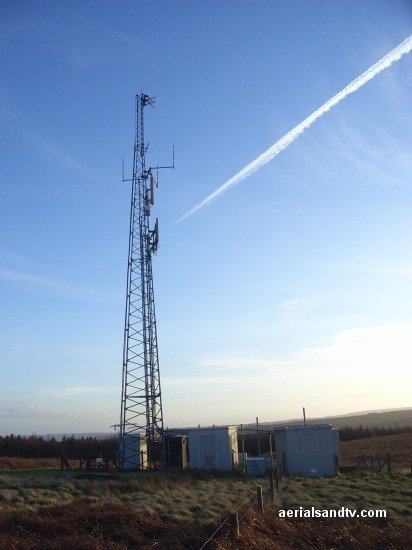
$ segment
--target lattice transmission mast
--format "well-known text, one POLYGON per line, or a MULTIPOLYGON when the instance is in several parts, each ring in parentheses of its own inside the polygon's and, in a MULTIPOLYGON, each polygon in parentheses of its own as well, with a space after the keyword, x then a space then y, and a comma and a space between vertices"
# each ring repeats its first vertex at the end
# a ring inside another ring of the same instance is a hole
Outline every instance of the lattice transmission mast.
POLYGON ((146 168, 145 156, 148 148, 144 140, 144 107, 154 105, 155 99, 145 94, 138 94, 136 98, 136 131, 134 147, 133 174, 131 179, 122 181, 132 181, 127 283, 124 336, 122 386, 119 452, 121 469, 161 468, 164 464, 163 418, 154 294, 152 266, 152 255, 157 251, 159 239, 158 218, 150 229, 149 221, 151 209, 154 203, 154 189, 158 185, 153 172, 163 168, 174 168, 174 151, 173 155, 173 166, 146 168))

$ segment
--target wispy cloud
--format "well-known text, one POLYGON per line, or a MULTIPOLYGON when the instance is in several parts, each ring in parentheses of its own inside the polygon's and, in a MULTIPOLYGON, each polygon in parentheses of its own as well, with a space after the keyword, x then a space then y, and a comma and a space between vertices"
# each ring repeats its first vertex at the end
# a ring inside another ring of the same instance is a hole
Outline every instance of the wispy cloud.
MULTIPOLYGON (((78 419, 84 421, 85 415, 85 410, 62 410, 55 408, 34 405, 23 401, 17 401, 5 402, 3 401, 0 405, 0 417, 8 419, 20 418, 37 419, 43 418, 48 420, 55 419, 78 419)), ((111 413, 104 409, 98 409, 87 408, 87 418, 107 419, 111 419, 111 413)))
POLYGON ((255 310, 248 314, 244 317, 245 320, 254 318, 260 315, 277 310, 278 305, 271 305, 273 306, 269 306, 255 310))
POLYGON ((4 264, 12 265, 20 267, 27 267, 31 264, 26 257, 9 250, 1 246, 0 247, 0 261, 4 264))
POLYGON ((26 15, 22 12, 13 18, 9 18, 4 24, 0 38, 0 50, 12 48, 15 43, 21 43, 25 41, 28 45, 35 44, 37 50, 53 54, 59 64, 65 63, 77 70, 88 70, 115 64, 120 65, 137 65, 143 53, 143 45, 140 37, 104 22, 97 17, 90 17, 76 10, 72 17, 67 12, 64 26, 58 25, 54 14, 48 12, 26 15))
POLYGON ((15 131, 26 140, 27 143, 41 154, 45 163, 71 170, 81 175, 90 179, 94 179, 95 175, 93 171, 71 156, 62 148, 37 132, 31 129, 19 119, 8 104, 4 97, 0 101, 1 111, 12 123, 15 131))
POLYGON ((407 406, 411 399, 408 391, 411 381, 410 366, 412 362, 412 324, 380 325, 362 326, 340 331, 325 338, 321 344, 303 347, 284 355, 273 353, 272 357, 223 354, 205 358, 195 365, 190 376, 168 379, 164 386, 165 400, 170 409, 178 411, 183 405, 190 409, 190 416, 182 416, 180 425, 238 422, 243 418, 253 418, 257 415, 268 420, 294 417, 305 403, 312 416, 325 416, 348 410, 362 410, 375 408, 407 406))
POLYGON ((222 371, 229 371, 233 370, 240 371, 247 371, 252 372, 258 369, 260 370, 273 367, 275 365, 275 361, 271 360, 238 356, 217 356, 206 358, 196 364, 202 369, 215 372, 222 371))
POLYGON ((32 393, 36 395, 45 395, 52 396, 53 398, 60 397, 58 398, 72 397, 83 396, 87 395, 96 394, 106 393, 112 391, 112 388, 101 387, 95 386, 64 386, 66 387, 47 388, 33 391, 32 393))
POLYGON ((189 380, 202 380, 202 385, 210 380, 216 384, 221 378, 212 373, 225 372, 227 376, 221 379, 236 384, 242 380, 260 376, 263 383, 265 376, 279 375, 294 376, 303 376, 324 375, 333 371, 335 374, 357 372, 361 366, 364 373, 378 372, 382 369, 392 368, 395 364, 397 369, 407 369, 412 363, 412 350, 410 346, 412 339, 412 324, 379 325, 365 326, 341 331, 331 336, 321 346, 314 346, 304 347, 282 357, 265 358, 240 355, 218 355, 205 358, 198 362, 199 377, 194 377, 189 380), (204 372, 212 372, 211 378, 205 376, 204 372))
POLYGON ((143 51, 140 39, 113 26, 83 17, 80 20, 81 28, 81 32, 74 32, 72 27, 69 32, 63 34, 60 40, 60 46, 68 63, 78 70, 88 70, 95 67, 101 67, 114 64, 122 64, 135 65, 139 63, 143 51))
MULTIPOLYGON (((271 375, 293 377, 302 375, 302 370, 290 367, 302 366, 300 355, 303 352, 298 352, 284 358, 265 359, 253 357, 229 356, 224 356, 205 359, 197 363, 201 371, 213 373, 225 373, 225 376, 213 377, 201 376, 202 384, 218 384, 220 380, 225 384, 243 385, 249 376, 253 378, 258 377, 266 384, 267 377, 273 377, 271 375)), ((313 369, 308 372, 306 368, 306 373, 312 376, 323 375, 325 371, 313 369)), ((194 384, 196 378, 182 380, 183 384, 190 380, 194 384)))
MULTIPOLYGON (((323 137, 333 149, 334 153, 332 159, 329 154, 323 161, 329 164, 339 162, 339 171, 347 184, 347 177, 344 170, 355 170, 359 174, 368 174, 366 181, 373 180, 375 186, 377 181, 385 185, 410 186, 410 174, 412 163, 407 146, 402 138, 397 138, 381 126, 373 122, 370 117, 359 115, 358 126, 354 127, 345 117, 342 113, 335 113, 336 123, 334 127, 324 127, 321 131, 323 137), (388 159, 390 159, 390 169, 388 169, 388 159), (343 166, 341 160, 345 161, 343 166)), ((323 154, 319 147, 315 143, 310 145, 311 154, 307 155, 308 163, 323 154)), ((334 180, 336 176, 336 167, 334 180)))
POLYGON ((61 411, 53 411, 44 407, 30 404, 23 402, 14 402, 8 404, 4 402, 0 404, 0 417, 11 418, 36 418, 65 417, 69 416, 68 413, 61 411))
POLYGON ((311 269, 328 270, 332 271, 354 273, 359 273, 372 274, 398 278, 412 278, 412 266, 408 265, 374 265, 355 263, 347 263, 341 262, 333 263, 321 262, 323 263, 309 264, 305 267, 311 269))
POLYGON ((194 387, 198 388, 202 385, 222 386, 223 385, 233 385, 233 377, 228 377, 226 378, 221 376, 217 377, 203 376, 198 377, 194 376, 192 377, 181 377, 177 378, 173 377, 166 377, 162 380, 162 384, 166 387, 194 387))
POLYGON ((279 314, 291 314, 299 312, 311 301, 313 301, 313 298, 293 298, 295 299, 285 300, 280 303, 265 307, 254 311, 246 315, 244 319, 250 319, 266 313, 273 312, 279 314))
POLYGON ((8 269, 0 266, 0 279, 8 280, 23 285, 26 290, 35 290, 49 293, 64 298, 97 302, 109 302, 117 299, 117 295, 102 291, 74 285, 61 281, 35 275, 25 272, 8 269))
POLYGON ((20 352, 23 348, 23 346, 19 346, 13 350, 9 355, 9 358, 15 355, 20 352))

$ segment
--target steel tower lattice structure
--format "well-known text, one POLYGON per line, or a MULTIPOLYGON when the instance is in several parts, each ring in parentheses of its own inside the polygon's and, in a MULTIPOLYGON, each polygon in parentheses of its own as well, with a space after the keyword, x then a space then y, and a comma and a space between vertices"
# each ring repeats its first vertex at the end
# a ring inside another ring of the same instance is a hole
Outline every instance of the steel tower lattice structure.
MULTIPOLYGON (((163 416, 158 354, 158 347, 152 267, 152 255, 157 251, 159 239, 158 222, 157 217, 153 229, 150 229, 149 219, 154 200, 154 187, 157 187, 152 168, 146 168, 145 157, 147 150, 144 139, 144 107, 153 106, 155 99, 143 93, 136 95, 136 119, 133 170, 132 179, 123 181, 132 181, 126 302, 123 356, 122 391, 119 446, 121 470, 137 467, 160 468, 164 466, 163 416), (136 441, 143 441, 147 447, 147 459, 140 458, 140 448, 136 441)), ((154 168, 174 168, 174 161, 172 166, 154 168)))

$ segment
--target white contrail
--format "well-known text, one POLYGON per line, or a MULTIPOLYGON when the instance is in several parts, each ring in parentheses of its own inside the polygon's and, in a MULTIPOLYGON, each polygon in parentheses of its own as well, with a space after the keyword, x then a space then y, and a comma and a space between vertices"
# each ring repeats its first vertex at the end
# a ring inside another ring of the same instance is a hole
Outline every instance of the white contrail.
POLYGON ((306 129, 312 125, 315 121, 350 94, 356 91, 366 83, 403 56, 412 50, 412 34, 409 37, 354 80, 348 85, 325 103, 313 113, 287 133, 269 148, 214 191, 185 214, 179 218, 178 223, 188 217, 220 196, 232 187, 256 171, 265 164, 271 160, 287 147, 306 129))

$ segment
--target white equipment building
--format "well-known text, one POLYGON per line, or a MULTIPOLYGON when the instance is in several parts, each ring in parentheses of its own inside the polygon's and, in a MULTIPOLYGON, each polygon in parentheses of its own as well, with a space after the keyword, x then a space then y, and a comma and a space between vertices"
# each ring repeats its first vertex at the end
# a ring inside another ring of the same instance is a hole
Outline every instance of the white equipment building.
POLYGON ((283 471, 286 475, 297 476, 327 476, 336 475, 340 458, 339 441, 339 431, 328 424, 320 424, 316 425, 294 426, 275 429, 275 441, 277 462, 282 464, 283 471))
POLYGON ((212 469, 224 471, 230 471, 238 465, 238 451, 237 426, 225 426, 223 427, 213 427, 189 429, 187 433, 189 444, 189 459, 190 469, 212 469))

